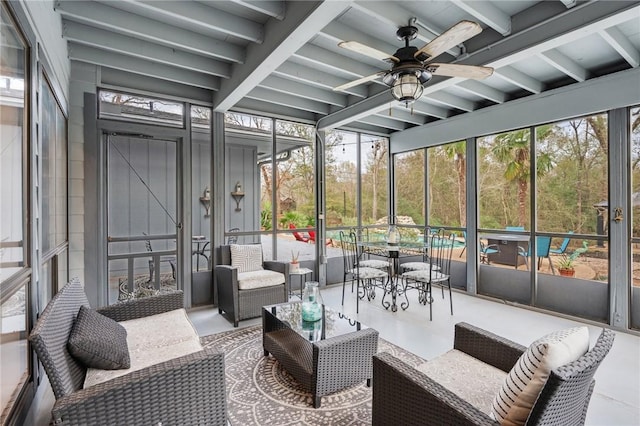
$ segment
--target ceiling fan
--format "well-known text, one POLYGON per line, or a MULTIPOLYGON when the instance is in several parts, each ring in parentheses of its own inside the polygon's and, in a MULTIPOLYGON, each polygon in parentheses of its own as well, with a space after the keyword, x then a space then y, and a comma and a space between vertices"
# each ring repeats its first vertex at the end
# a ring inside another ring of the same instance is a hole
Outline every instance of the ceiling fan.
POLYGON ((480 25, 474 22, 464 20, 456 24, 419 49, 408 43, 418 35, 418 29, 414 24, 416 19, 412 18, 407 26, 400 27, 396 33, 398 39, 405 41, 405 46, 400 48, 392 55, 386 53, 355 41, 342 41, 337 46, 377 59, 383 60, 392 64, 392 69, 385 71, 381 71, 369 76, 363 77, 334 88, 333 91, 343 91, 347 89, 382 77, 382 81, 391 88, 391 92, 395 99, 408 105, 418 99, 423 94, 423 85, 431 79, 433 75, 437 75, 475 79, 481 79, 491 76, 494 68, 489 67, 442 63, 431 63, 430 61, 451 48, 473 37, 482 31, 480 25))

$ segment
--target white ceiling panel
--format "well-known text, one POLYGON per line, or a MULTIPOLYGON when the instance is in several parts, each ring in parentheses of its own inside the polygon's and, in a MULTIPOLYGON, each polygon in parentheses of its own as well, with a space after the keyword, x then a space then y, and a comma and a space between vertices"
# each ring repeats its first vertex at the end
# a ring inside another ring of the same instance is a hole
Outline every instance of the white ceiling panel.
MULTIPOLYGON (((118 70, 117 76, 132 75, 130 81, 138 83, 147 75, 155 82, 165 80, 172 88, 177 84, 214 92, 214 108, 218 111, 237 109, 247 112, 280 114, 292 119, 321 120, 321 126, 366 129, 371 132, 390 133, 461 114, 469 114, 488 105, 505 103, 553 88, 640 66, 640 1, 580 1, 570 7, 558 0, 541 1, 523 0, 359 1, 193 0, 60 0, 51 4, 64 20, 60 35, 68 40, 70 59, 118 70), (334 87, 392 68, 392 64, 337 46, 341 40, 353 40, 392 55, 404 44, 396 36, 397 27, 407 24, 413 17, 420 34, 410 44, 419 48, 461 20, 475 20, 483 29, 482 34, 451 47, 432 62, 495 66, 495 74, 481 81, 436 76, 425 84, 423 97, 407 109, 394 100, 380 79, 354 86, 342 92, 333 91, 334 87)), ((128 87, 124 77, 121 86, 128 87)))

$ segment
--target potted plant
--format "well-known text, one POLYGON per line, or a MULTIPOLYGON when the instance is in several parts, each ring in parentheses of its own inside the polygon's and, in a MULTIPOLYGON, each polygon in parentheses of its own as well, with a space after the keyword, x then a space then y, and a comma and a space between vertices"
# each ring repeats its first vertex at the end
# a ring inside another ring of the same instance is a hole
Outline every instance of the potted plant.
POLYGON ((298 263, 299 252, 295 254, 294 253, 292 250, 292 259, 290 263, 290 272, 298 272, 300 268, 299 261, 298 263))
POLYGON ((575 274, 574 262, 576 261, 579 256, 587 251, 588 247, 587 241, 583 241, 583 245, 568 255, 565 253, 563 253, 561 258, 557 262, 558 269, 561 276, 568 276, 573 277, 575 274))

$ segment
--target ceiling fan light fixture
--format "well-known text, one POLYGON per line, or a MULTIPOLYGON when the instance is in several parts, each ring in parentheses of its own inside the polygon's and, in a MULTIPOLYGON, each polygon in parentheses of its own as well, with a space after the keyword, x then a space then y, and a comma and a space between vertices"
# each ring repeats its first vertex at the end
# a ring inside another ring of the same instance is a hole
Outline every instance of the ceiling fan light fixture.
POLYGON ((419 78, 415 73, 411 72, 412 73, 405 73, 398 76, 393 83, 390 91, 395 99, 408 105, 421 97, 423 93, 423 86, 419 78))

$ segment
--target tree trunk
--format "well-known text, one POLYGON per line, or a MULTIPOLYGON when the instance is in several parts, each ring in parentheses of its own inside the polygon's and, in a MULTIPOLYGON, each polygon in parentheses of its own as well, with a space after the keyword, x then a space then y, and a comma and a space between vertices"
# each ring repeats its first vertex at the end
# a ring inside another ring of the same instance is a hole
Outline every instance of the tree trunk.
POLYGON ((518 182, 518 201, 519 209, 518 207, 519 213, 519 226, 525 226, 527 217, 526 212, 526 202, 528 190, 528 181, 525 179, 519 179, 518 182))
POLYGON ((462 154, 457 154, 458 158, 455 162, 456 166, 458 181, 458 194, 459 216, 460 226, 466 227, 466 157, 462 154))

